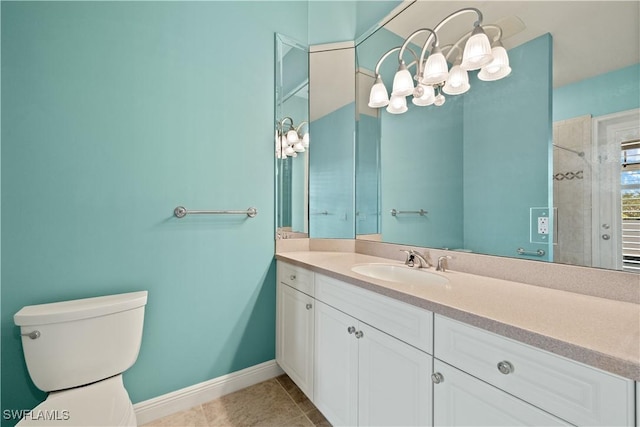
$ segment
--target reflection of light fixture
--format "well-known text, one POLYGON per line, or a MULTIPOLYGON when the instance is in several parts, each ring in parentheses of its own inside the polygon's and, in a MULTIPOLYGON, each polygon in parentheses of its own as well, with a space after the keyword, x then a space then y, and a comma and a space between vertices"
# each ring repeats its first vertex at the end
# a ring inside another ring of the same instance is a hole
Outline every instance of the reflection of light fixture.
POLYGON ((293 119, 288 116, 277 122, 275 137, 275 152, 278 159, 285 159, 288 157, 297 157, 297 153, 305 152, 309 145, 308 122, 304 121, 295 127, 293 119), (306 125, 307 127, 307 131, 301 134, 301 129, 306 125))
POLYGON ((401 47, 395 47, 382 55, 375 67, 376 81, 371 89, 368 107, 373 108, 387 107, 388 113, 401 114, 408 110, 405 96, 413 95, 413 105, 422 106, 433 105, 440 106, 445 103, 445 93, 449 95, 460 95, 470 90, 468 71, 481 69, 477 77, 482 80, 491 81, 503 78, 511 72, 507 53, 500 41, 502 30, 494 25, 488 25, 499 32, 491 44, 482 26, 482 14, 477 8, 463 8, 444 18, 434 29, 424 28, 417 30, 405 39, 401 47), (453 18, 469 12, 477 14, 477 19, 473 25, 473 29, 459 39, 455 44, 451 45, 446 58, 439 47, 438 31, 453 18), (398 57, 399 67, 394 77, 390 100, 379 70, 383 61, 395 51, 399 51, 398 57), (426 32, 430 33, 418 58, 407 46, 416 35, 426 32), (409 50, 417 60, 406 66, 403 56, 405 50, 409 50), (462 55, 458 55, 450 71, 447 61, 455 50, 461 51, 462 55), (412 79, 409 68, 415 64, 416 70, 415 75, 412 79), (414 87, 413 79, 417 81, 417 86, 414 87), (429 54, 425 61, 427 50, 429 54), (460 47, 464 42, 464 48, 460 47))

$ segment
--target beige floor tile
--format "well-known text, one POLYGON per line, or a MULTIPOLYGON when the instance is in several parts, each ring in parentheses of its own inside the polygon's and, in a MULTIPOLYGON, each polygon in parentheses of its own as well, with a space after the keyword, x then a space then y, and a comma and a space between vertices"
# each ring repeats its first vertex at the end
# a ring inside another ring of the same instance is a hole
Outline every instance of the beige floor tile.
POLYGON ((247 388, 202 405, 205 416, 210 426, 285 426, 294 420, 301 417, 303 413, 276 380, 272 379, 247 388))
POLYGON ((303 412, 307 413, 316 408, 308 398, 290 378, 290 377, 284 374, 276 378, 285 390, 303 412))
POLYGON ((331 427, 331 425, 328 421, 318 409, 315 409, 306 414, 306 415, 312 423, 314 426, 323 427, 331 427))
POLYGON ((208 427, 208 424, 201 406, 197 406, 188 410, 182 411, 143 425, 143 427, 208 427))
POLYGON ((313 427, 314 425, 308 418, 308 417, 304 415, 290 421, 286 423, 286 427, 313 427))

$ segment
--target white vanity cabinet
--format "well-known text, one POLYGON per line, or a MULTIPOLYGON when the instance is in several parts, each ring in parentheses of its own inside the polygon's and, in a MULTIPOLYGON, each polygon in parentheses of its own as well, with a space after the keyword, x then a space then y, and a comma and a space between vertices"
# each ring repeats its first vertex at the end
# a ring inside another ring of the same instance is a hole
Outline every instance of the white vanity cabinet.
POLYGON ((457 426, 461 427, 476 426, 496 427, 501 426, 562 426, 571 425, 515 397, 453 367, 434 358, 434 369, 435 381, 433 393, 434 399, 434 426, 457 426))
POLYGON ((434 355, 436 362, 434 377, 434 417, 436 425, 467 425, 475 418, 478 425, 556 425, 601 426, 633 426, 635 421, 633 381, 605 372, 539 349, 439 315, 435 315, 434 326, 434 355), (462 414, 455 408, 473 408, 474 413, 464 415, 472 418, 457 419, 462 414))
POLYGON ((314 322, 315 301, 313 297, 313 273, 301 268, 278 262, 276 310, 276 360, 279 365, 308 397, 313 401, 314 322))
POLYGON ((404 325, 409 329, 400 334, 415 338, 427 333, 425 343, 420 343, 422 347, 431 349, 431 337, 432 313, 321 275, 316 275, 315 345, 316 352, 315 361, 314 403, 332 425, 381 425, 426 426, 432 423, 431 375, 432 363, 431 355, 387 333, 404 325))
POLYGON ((277 362, 333 425, 509 426, 526 425, 624 426, 637 427, 636 405, 640 406, 640 387, 632 381, 437 314, 343 281, 278 261, 276 354, 277 362))

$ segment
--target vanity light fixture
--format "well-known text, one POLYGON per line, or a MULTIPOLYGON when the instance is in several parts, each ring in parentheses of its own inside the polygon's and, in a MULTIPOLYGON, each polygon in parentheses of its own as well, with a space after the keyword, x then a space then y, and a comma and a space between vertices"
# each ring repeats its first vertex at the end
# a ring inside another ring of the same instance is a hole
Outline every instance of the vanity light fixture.
POLYGON ((291 117, 285 117, 277 122, 275 134, 275 150, 276 158, 281 159, 285 159, 288 157, 297 157, 297 153, 305 152, 309 145, 308 121, 303 121, 296 127, 291 117), (305 125, 307 127, 307 131, 301 134, 301 131, 305 125))
POLYGON ((376 79, 370 93, 368 107, 373 108, 387 107, 388 113, 401 114, 408 110, 405 96, 413 95, 412 103, 417 106, 442 105, 446 102, 445 95, 460 95, 470 90, 468 71, 479 70, 478 79, 486 81, 494 81, 506 77, 511 71, 507 53, 501 42, 502 30, 493 24, 482 27, 482 12, 475 8, 463 8, 444 18, 434 29, 424 28, 415 31, 403 41, 402 46, 393 48, 384 54, 378 61, 375 68, 376 79), (465 13, 475 13, 477 17, 472 29, 451 46, 439 47, 438 31, 452 19, 465 13), (398 50, 399 67, 394 77, 391 99, 380 75, 380 66, 386 58, 398 50), (430 33, 423 47, 419 58, 407 46, 414 37, 425 32, 430 33), (406 49, 417 59, 407 66, 402 57, 406 49), (497 33, 492 44, 483 28, 497 29, 497 33), (451 70, 448 67, 448 60, 456 52, 451 70), (414 64, 416 69, 413 78, 409 70, 414 64), (441 50, 449 48, 446 58, 441 50), (428 50, 430 54, 424 59, 428 50), (413 80, 417 81, 415 88, 413 80), (464 48, 460 47, 464 42, 464 48))

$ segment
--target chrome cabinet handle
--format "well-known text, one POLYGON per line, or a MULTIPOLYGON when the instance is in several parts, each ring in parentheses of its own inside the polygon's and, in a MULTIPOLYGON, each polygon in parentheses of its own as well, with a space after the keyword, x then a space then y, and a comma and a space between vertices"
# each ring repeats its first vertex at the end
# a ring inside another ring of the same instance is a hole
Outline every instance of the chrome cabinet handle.
POLYGON ((347 330, 349 334, 352 334, 356 332, 356 328, 353 326, 349 326, 347 330))
POLYGON ((312 308, 312 304, 311 303, 307 303, 306 305, 306 309, 309 310, 312 308))
POLYGON ((355 333, 355 337, 358 339, 362 338, 364 334, 363 333, 362 331, 358 331, 355 333))
POLYGON ((30 332, 21 334, 21 336, 26 336, 32 339, 36 339, 40 337, 41 335, 42 334, 38 331, 37 330, 30 332))
POLYGON ((296 275, 291 275, 289 276, 290 280, 294 280, 296 279, 296 275))
POLYGON ((515 370, 513 366, 510 362, 506 361, 502 361, 497 364, 498 371, 499 370, 502 374, 506 375, 511 373, 515 370))
POLYGON ((442 374, 438 372, 436 372, 431 375, 431 379, 434 384, 439 384, 443 382, 444 382, 444 378, 442 374))

